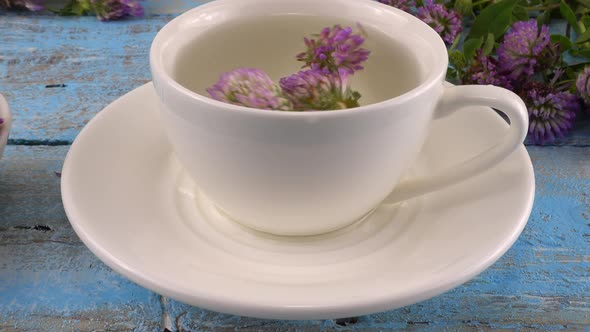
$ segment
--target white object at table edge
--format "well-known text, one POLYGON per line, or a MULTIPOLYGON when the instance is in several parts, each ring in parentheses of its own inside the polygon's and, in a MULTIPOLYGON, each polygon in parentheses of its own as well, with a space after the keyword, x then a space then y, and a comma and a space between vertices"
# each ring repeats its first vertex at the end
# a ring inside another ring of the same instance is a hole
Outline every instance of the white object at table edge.
POLYGON ((12 119, 9 107, 7 102, 5 98, 0 94, 0 117, 5 121, 0 127, 0 159, 2 158, 3 152, 7 143, 8 137, 10 131, 12 119))

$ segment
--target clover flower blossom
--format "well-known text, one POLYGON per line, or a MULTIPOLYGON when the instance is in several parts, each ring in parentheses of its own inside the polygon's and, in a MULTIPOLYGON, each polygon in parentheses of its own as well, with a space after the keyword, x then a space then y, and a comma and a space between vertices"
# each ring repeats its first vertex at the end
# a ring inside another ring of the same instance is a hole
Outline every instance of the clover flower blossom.
POLYGON ((305 70, 280 80, 280 85, 286 97, 293 103, 294 109, 299 111, 316 110, 331 110, 351 108, 359 106, 358 101, 360 94, 351 90, 348 83, 348 73, 344 71, 333 73, 327 73, 316 70, 305 70))
POLYGON ((254 68, 240 68, 226 73, 222 75, 216 84, 207 90, 211 97, 216 100, 237 105, 260 109, 279 110, 291 110, 292 106, 291 102, 283 96, 280 88, 264 71, 254 68))
POLYGON ((417 9, 417 17, 434 29, 441 37, 447 45, 451 45, 462 30, 462 22, 461 15, 456 11, 452 9, 448 9, 441 4, 435 3, 431 0, 425 0, 423 5, 417 9))
POLYGON ((317 35, 315 39, 304 38, 304 42, 306 47, 306 51, 298 54, 296 59, 305 63, 304 67, 308 67, 314 70, 323 70, 328 72, 345 71, 350 74, 363 69, 362 63, 368 59, 370 51, 361 47, 365 40, 360 34, 354 34, 351 27, 342 28, 340 25, 336 25, 331 28, 326 27, 317 35))

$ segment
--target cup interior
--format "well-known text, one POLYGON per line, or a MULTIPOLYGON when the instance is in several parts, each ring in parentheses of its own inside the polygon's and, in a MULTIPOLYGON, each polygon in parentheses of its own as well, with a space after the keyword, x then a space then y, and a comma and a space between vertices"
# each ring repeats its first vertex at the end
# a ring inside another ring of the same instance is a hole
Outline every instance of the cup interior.
POLYGON ((422 86, 439 80, 446 72, 447 58, 445 45, 435 31, 411 15, 391 7, 369 0, 352 1, 342 0, 254 0, 248 1, 218 0, 196 8, 178 17, 161 30, 152 45, 151 56, 152 71, 163 76, 176 87, 207 102, 216 102, 209 98, 206 89, 214 84, 222 73, 241 67, 263 68, 275 81, 301 70, 302 63, 295 60, 295 55, 305 50, 303 37, 319 32, 324 27, 336 24, 355 28, 358 22, 368 34, 364 46, 372 52, 364 68, 352 77, 351 86, 362 94, 361 105, 375 104, 418 90, 422 86))

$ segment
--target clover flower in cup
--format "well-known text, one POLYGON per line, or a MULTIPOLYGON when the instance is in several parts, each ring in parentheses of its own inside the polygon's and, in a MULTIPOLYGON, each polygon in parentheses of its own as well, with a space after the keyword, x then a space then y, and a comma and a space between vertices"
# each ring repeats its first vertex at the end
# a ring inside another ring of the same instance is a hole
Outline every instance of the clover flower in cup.
POLYGON ((45 9, 44 4, 43 6, 42 0, 0 0, 0 8, 13 9, 11 8, 24 9, 31 11, 40 11, 45 9))
POLYGON ((351 108, 359 106, 358 100, 361 94, 352 90, 349 86, 348 79, 349 73, 344 70, 332 73, 328 73, 318 70, 305 70, 280 80, 280 85, 285 95, 293 104, 294 110, 298 111, 321 110, 333 110, 351 108))
POLYGON ((215 85, 206 90, 213 99, 231 104, 260 109, 279 110, 287 111, 292 109, 292 103, 283 94, 280 87, 262 70, 254 68, 239 68, 223 74, 215 85))
POLYGON ((529 117, 529 136, 535 144, 544 144, 552 141, 558 138, 562 138, 572 129, 576 115, 580 108, 580 98, 568 92, 557 91, 550 87, 537 82, 531 81, 523 86, 522 92, 520 94, 523 98, 528 109, 529 117))
POLYGON ((90 4, 92 9, 95 13, 98 19, 102 21, 116 20, 128 16, 134 16, 138 17, 144 14, 143 8, 139 0, 90 0, 90 4))
POLYGON ((544 24, 539 30, 536 20, 532 19, 528 21, 520 21, 513 24, 509 32, 505 34, 504 38, 497 51, 499 63, 504 71, 507 72, 511 79, 518 79, 522 77, 533 75, 547 63, 550 59, 555 57, 553 49, 556 47, 551 45, 550 40, 549 28, 544 24))
POLYGON ((462 30, 462 22, 461 15, 455 10, 446 8, 441 4, 435 3, 431 0, 425 0, 423 6, 418 7, 416 16, 435 30, 448 45, 452 44, 462 30))
POLYGON ((404 11, 409 12, 414 8, 416 7, 416 3, 415 0, 377 0, 380 2, 384 4, 400 9, 404 11))
POLYGON ((363 69, 362 63, 368 59, 370 51, 361 47, 365 40, 360 34, 354 34, 351 27, 342 28, 340 25, 336 25, 331 28, 327 27, 322 30, 314 39, 304 38, 304 42, 307 50, 297 55, 297 60, 301 61, 305 63, 304 68, 308 67, 314 70, 323 70, 329 72, 345 71, 350 74, 363 69))

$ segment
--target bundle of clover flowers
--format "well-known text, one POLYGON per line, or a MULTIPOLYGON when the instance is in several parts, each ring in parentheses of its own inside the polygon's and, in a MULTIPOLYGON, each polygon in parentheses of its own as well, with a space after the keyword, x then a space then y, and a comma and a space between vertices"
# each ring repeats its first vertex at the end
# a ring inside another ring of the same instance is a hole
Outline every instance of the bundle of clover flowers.
POLYGON ((71 0, 64 5, 62 9, 53 9, 46 6, 42 0, 0 0, 0 8, 20 10, 39 11, 48 10, 64 16, 95 14, 99 20, 103 21, 116 20, 131 16, 143 16, 144 12, 143 8, 139 0, 71 0))
POLYGON ((333 110, 358 107, 361 95, 350 87, 348 78, 356 72, 363 69, 362 63, 368 59, 370 51, 361 47, 365 40, 360 34, 354 34, 352 28, 337 25, 324 29, 312 38, 303 38, 307 49, 295 57, 304 64, 304 70, 290 76, 281 78, 278 84, 271 79, 263 70, 255 68, 240 68, 224 73, 216 84, 207 90, 212 98, 224 102, 253 108, 273 110, 290 111, 333 110))
POLYGON ((457 0, 451 1, 377 0, 383 3, 403 10, 416 16, 436 30, 448 46, 450 63, 447 80, 460 84, 493 84, 512 90, 522 98, 527 106, 530 119, 528 141, 534 144, 546 144, 566 136, 574 126, 576 119, 590 112, 590 22, 590 1, 584 0, 569 1, 559 0, 457 0))

